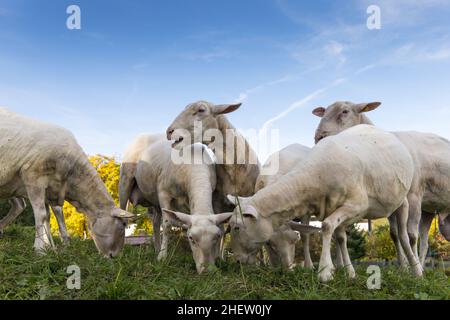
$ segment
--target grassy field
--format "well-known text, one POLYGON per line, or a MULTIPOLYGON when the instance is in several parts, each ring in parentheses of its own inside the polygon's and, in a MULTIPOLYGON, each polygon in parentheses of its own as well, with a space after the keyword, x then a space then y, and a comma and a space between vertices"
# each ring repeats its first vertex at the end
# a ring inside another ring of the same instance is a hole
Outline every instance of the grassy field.
POLYGON ((342 271, 338 271, 334 280, 327 284, 320 284, 317 279, 317 273, 299 268, 292 272, 285 272, 279 269, 243 266, 233 261, 220 262, 217 267, 208 274, 197 276, 191 255, 175 244, 166 262, 157 262, 155 252, 151 246, 126 247, 121 255, 114 259, 104 259, 99 256, 92 241, 73 239, 69 245, 65 247, 58 242, 58 249, 50 252, 45 256, 37 256, 32 249, 34 229, 30 227, 10 226, 0 241, 0 299, 7 299, 450 299, 450 281, 443 271, 427 271, 423 279, 416 279, 394 267, 382 268, 382 282, 380 290, 369 290, 366 286, 367 275, 365 266, 357 266, 358 277, 354 280, 347 279, 342 271), (66 289, 67 266, 77 264, 81 270, 81 290, 66 289))

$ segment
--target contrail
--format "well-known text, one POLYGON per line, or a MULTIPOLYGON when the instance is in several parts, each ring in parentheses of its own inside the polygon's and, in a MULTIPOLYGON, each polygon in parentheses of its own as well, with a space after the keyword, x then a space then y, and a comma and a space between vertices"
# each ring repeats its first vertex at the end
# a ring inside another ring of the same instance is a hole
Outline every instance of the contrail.
MULTIPOLYGON (((335 87, 349 80, 351 78, 338 78, 329 85, 316 90, 303 98, 293 103, 286 109, 274 117, 265 122, 262 127, 260 132, 264 135, 272 124, 276 121, 284 117, 293 111, 304 105, 323 93, 334 87, 335 87)), ((375 64, 371 64, 363 67, 354 72, 353 76, 358 75, 372 69, 377 66, 375 64)))
POLYGON ((346 78, 339 78, 333 81, 331 85, 321 88, 315 91, 290 105, 288 108, 279 114, 265 122, 262 127, 261 132, 265 133, 272 124, 276 121, 284 117, 293 111, 304 105, 318 96, 329 89, 338 85, 346 81, 346 78))
POLYGON ((242 92, 239 95, 235 102, 243 102, 248 99, 249 95, 253 93, 264 89, 264 88, 291 81, 295 80, 313 71, 315 71, 323 67, 323 64, 319 64, 304 71, 300 73, 295 75, 291 75, 289 74, 280 78, 267 82, 261 84, 253 87, 242 92))

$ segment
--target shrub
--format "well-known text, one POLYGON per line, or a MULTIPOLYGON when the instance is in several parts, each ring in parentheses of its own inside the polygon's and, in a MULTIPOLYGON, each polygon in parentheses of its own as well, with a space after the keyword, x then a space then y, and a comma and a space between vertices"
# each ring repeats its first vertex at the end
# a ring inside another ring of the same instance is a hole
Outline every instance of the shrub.
POLYGON ((430 228, 428 237, 429 241, 429 254, 433 257, 445 259, 445 260, 450 259, 450 242, 446 241, 444 237, 439 232, 437 217, 435 217, 432 223, 430 228))
POLYGON ((370 235, 368 235, 368 240, 366 245, 367 259, 370 260, 392 260, 396 259, 396 252, 394 244, 390 236, 389 225, 386 224, 375 227, 370 235))

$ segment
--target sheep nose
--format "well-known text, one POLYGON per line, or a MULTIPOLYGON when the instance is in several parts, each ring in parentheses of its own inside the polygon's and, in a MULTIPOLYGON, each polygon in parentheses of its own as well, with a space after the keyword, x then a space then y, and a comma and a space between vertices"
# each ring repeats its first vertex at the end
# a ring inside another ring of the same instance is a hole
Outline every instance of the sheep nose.
POLYGON ((175 131, 174 129, 169 127, 166 132, 167 138, 169 140, 171 140, 171 137, 174 131, 175 131))
POLYGON ((326 136, 321 132, 317 131, 315 135, 315 143, 317 144, 320 140, 324 138, 326 136))

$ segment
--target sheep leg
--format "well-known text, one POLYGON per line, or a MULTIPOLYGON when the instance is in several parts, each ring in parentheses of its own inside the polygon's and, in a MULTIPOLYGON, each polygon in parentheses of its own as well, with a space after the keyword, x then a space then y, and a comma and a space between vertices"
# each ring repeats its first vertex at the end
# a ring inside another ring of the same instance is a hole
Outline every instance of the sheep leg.
MULTIPOLYGON (((279 254, 270 246, 271 245, 265 244, 265 247, 268 254, 269 262, 272 267, 275 267, 280 265, 280 258, 279 254)), ((260 253, 263 255, 262 249, 261 248, 260 253)))
POLYGON ((225 261, 225 239, 226 235, 225 233, 225 229, 223 225, 219 225, 221 226, 218 226, 221 231, 222 236, 221 237, 220 241, 219 241, 217 250, 219 251, 220 260, 225 261))
POLYGON ((335 233, 337 242, 336 244, 342 256, 344 266, 346 269, 349 278, 355 278, 356 274, 351 262, 351 260, 348 252, 347 243, 347 238, 346 229, 344 225, 341 225, 336 229, 335 233))
POLYGON ((49 247, 53 247, 53 242, 52 237, 50 231, 50 227, 49 220, 50 216, 48 208, 45 202, 45 188, 41 186, 32 184, 28 185, 26 184, 27 193, 33 209, 35 221, 35 227, 36 233, 35 237, 34 248, 37 253, 43 253, 49 247))
POLYGON ((341 251, 341 249, 336 238, 336 233, 334 238, 335 242, 335 246, 336 262, 336 268, 339 269, 344 267, 343 255, 341 251))
MULTIPOLYGON (((166 213, 162 212, 162 237, 160 249, 157 260, 158 259, 160 261, 166 259, 168 253, 168 249, 169 235, 171 226, 170 222, 170 218, 166 213)), ((160 207, 163 208, 171 209, 170 204, 171 200, 169 196, 164 193, 161 193, 158 195, 159 199, 160 207)))
POLYGON ((151 217, 152 221, 153 232, 152 237, 153 235, 153 240, 155 251, 159 253, 161 248, 161 227, 162 213, 158 207, 158 209, 153 207, 148 209, 148 212, 151 217), (152 211, 152 214, 150 214, 150 211, 152 211))
POLYGON ((408 196, 409 210, 407 222, 407 229, 410 245, 417 260, 417 261, 421 261, 418 254, 418 243, 419 227, 422 210, 421 211, 422 203, 422 197, 420 194, 410 193, 408 196))
POLYGON ((54 214, 58 224, 59 232, 64 244, 68 243, 70 238, 68 234, 67 230, 63 213, 62 207, 58 206, 52 206, 52 210, 54 214))
POLYGON ((331 257, 331 242, 333 234, 336 228, 342 223, 353 217, 357 216, 358 210, 353 206, 347 205, 339 208, 335 211, 322 222, 322 249, 321 256, 319 264, 319 280, 322 282, 327 282, 333 278, 334 266, 331 257))
POLYGON ((397 219, 399 234, 400 242, 408 260, 409 264, 412 269, 413 274, 417 276, 422 276, 422 267, 419 261, 414 254, 409 241, 407 229, 409 210, 409 204, 406 198, 403 203, 397 212, 397 219))
POLYGON ((11 223, 22 213, 26 206, 25 200, 21 198, 13 198, 9 200, 11 207, 8 213, 4 218, 0 220, 0 237, 3 233, 3 231, 5 227, 11 223))
POLYGON ((398 210, 396 210, 393 214, 388 217, 390 230, 390 236, 395 246, 397 254, 397 260, 400 267, 400 269, 406 270, 407 268, 407 260, 401 245, 399 238, 398 230, 397 215, 398 210))
POLYGON ((424 267, 425 265, 425 261, 428 250, 428 236, 432 221, 433 221, 435 215, 429 213, 423 212, 421 218, 419 229, 420 239, 420 261, 422 266, 424 267))
MULTIPOLYGON (((304 257, 304 268, 313 269, 314 269, 314 266, 311 258, 310 251, 310 234, 306 233, 307 234, 302 234, 301 237, 303 247, 304 257)), ((310 221, 310 217, 308 216, 304 216, 300 219, 302 224, 309 225, 310 221)))

